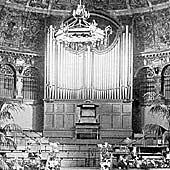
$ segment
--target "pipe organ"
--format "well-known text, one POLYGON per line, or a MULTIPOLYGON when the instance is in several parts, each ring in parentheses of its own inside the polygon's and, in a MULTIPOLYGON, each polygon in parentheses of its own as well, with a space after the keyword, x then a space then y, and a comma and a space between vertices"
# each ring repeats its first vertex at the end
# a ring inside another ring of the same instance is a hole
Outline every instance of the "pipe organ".
MULTIPOLYGON (((132 52, 133 48, 132 41, 132 35, 129 30, 129 26, 127 24, 124 30, 118 35, 116 43, 112 43, 109 47, 103 50, 99 50, 93 47, 93 45, 89 43, 86 43, 86 48, 80 51, 72 50, 68 47, 67 42, 58 40, 55 37, 55 30, 52 25, 49 27, 47 35, 47 42, 45 70, 45 85, 46 83, 45 92, 45 98, 48 99, 59 100, 82 99, 94 99, 105 100, 120 99, 127 100, 132 99, 132 77, 133 59, 132 52)), ((75 50, 79 44, 73 43, 75 50)))
POLYGON ((122 25, 115 20, 96 12, 89 13, 80 2, 76 10, 73 10, 73 17, 70 17, 61 23, 61 25, 57 30, 55 25, 48 25, 48 30, 46 36, 45 75, 45 93, 44 108, 45 112, 44 117, 44 132, 45 136, 58 140, 67 140, 71 143, 75 143, 75 139, 79 139, 77 142, 81 144, 81 140, 90 139, 96 144, 96 140, 99 140, 111 142, 115 144, 119 140, 132 135, 132 98, 133 56, 132 27, 128 25, 122 25))

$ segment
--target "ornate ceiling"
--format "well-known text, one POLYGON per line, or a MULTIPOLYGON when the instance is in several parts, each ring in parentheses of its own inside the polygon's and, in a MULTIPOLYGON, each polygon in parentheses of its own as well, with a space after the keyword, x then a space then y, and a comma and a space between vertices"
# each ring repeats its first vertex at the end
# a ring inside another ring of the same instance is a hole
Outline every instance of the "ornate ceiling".
MULTIPOLYGON (((114 15, 129 15, 135 13, 140 13, 167 8, 170 4, 170 0, 118 0, 82 0, 82 3, 85 4, 86 8, 89 10, 98 10, 110 13, 114 15)), ((40 13, 56 15, 61 15, 65 14, 70 13, 70 11, 76 7, 80 0, 0 0, 0 4, 5 6, 17 9, 22 9, 28 11, 36 12, 40 13)))
MULTIPOLYGON (((72 11, 76 8, 80 0, 0 0, 0 47, 13 49, 23 51, 27 51, 38 52, 43 51, 44 47, 44 34, 46 30, 46 26, 51 25, 57 28, 59 28, 61 24, 61 21, 72 15, 72 11)), ((116 19, 119 23, 124 24, 133 25, 134 31, 134 48, 136 53, 142 52, 159 51, 166 50, 170 48, 170 6, 170 0, 103 0, 82 0, 82 2, 90 13, 95 13, 104 12, 112 17, 116 16, 116 19)))

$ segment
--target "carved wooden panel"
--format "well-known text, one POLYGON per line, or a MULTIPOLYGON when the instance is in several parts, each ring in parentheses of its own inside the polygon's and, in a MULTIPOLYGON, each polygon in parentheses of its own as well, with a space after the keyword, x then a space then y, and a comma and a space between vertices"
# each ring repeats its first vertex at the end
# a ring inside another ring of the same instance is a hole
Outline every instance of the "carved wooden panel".
POLYGON ((74 113, 75 111, 75 104, 66 104, 65 107, 65 112, 68 113, 74 113))
POLYGON ((122 118, 122 122, 123 128, 125 128, 130 129, 131 127, 131 117, 128 115, 123 115, 122 118))
POLYGON ((58 129, 64 128, 64 115, 60 114, 56 114, 55 117, 55 128, 58 129))
POLYGON ((100 124, 102 129, 110 129, 111 127, 111 115, 107 114, 109 115, 101 115, 100 124))
POLYGON ((120 113, 121 111, 121 105, 119 104, 114 104, 113 107, 113 113, 120 113))
POLYGON ((51 113, 54 112, 54 104, 48 103, 46 105, 46 111, 47 113, 51 113))
POLYGON ((112 115, 112 128, 114 129, 118 129, 122 128, 121 117, 120 115, 112 115))
POLYGON ((49 129, 54 128, 54 115, 52 114, 48 114, 50 115, 46 115, 45 118, 46 122, 45 120, 45 128, 49 129))
POLYGON ((63 113, 64 111, 64 104, 54 104, 54 112, 59 113, 63 113))
POLYGON ((68 114, 64 115, 64 128, 66 129, 70 129, 74 128, 74 115, 72 114, 68 114))

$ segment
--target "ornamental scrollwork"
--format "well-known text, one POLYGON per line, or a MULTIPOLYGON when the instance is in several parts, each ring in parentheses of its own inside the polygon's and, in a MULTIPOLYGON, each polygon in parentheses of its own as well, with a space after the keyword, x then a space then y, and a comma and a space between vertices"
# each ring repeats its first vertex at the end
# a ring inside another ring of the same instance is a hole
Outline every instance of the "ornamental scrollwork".
POLYGON ((30 67, 28 68, 24 71, 23 75, 27 77, 38 78, 39 76, 39 72, 37 68, 34 67, 30 67))
POLYGON ((14 73, 11 67, 7 65, 2 65, 1 69, 0 67, 0 72, 1 74, 10 75, 14 75, 14 73))
POLYGON ((163 76, 170 76, 170 65, 166 67, 163 73, 163 76))
POLYGON ((142 69, 138 72, 137 77, 142 78, 154 78, 155 73, 154 72, 154 71, 149 68, 144 68, 142 69))

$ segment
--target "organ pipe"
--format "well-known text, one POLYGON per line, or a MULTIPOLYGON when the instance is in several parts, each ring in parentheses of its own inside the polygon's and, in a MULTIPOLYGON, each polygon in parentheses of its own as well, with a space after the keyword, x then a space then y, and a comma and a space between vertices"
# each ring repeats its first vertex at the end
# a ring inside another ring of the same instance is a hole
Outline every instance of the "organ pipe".
POLYGON ((119 72, 120 68, 120 38, 117 43, 117 82, 116 86, 117 90, 117 99, 121 99, 120 94, 120 70, 119 72))
POLYGON ((46 98, 55 99, 62 99, 66 100, 71 99, 132 99, 132 70, 133 58, 132 54, 133 50, 132 44, 132 36, 129 30, 128 26, 125 26, 125 32, 119 35, 116 44, 112 47, 100 52, 92 48, 92 46, 88 44, 87 49, 80 52, 76 52, 72 51, 66 45, 66 43, 57 41, 54 37, 54 29, 51 25, 47 33, 47 41, 45 61, 45 68, 46 98))

